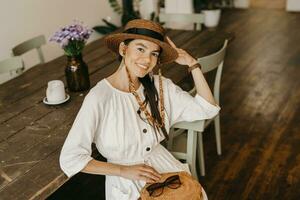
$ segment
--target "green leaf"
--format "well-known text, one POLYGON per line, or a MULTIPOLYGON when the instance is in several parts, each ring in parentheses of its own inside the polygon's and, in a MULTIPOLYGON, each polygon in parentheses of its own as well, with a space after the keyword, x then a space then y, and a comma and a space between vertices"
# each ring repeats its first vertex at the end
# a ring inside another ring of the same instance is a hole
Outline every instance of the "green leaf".
POLYGON ((110 5, 116 13, 121 14, 122 14, 122 8, 117 0, 109 0, 110 5))
POLYGON ((115 25, 109 22, 105 19, 102 19, 103 22, 109 27, 114 30, 119 29, 117 28, 120 28, 115 25))
POLYGON ((112 32, 116 30, 111 28, 112 27, 104 26, 96 26, 92 28, 94 29, 94 30, 99 33, 104 35, 112 32))

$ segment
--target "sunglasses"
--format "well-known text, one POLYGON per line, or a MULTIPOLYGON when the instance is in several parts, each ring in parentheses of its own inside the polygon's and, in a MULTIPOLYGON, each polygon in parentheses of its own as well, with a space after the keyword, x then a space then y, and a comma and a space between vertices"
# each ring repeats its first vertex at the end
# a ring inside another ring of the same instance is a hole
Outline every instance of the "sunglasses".
POLYGON ((148 186, 146 189, 148 191, 149 195, 153 197, 157 197, 163 194, 164 188, 167 187, 171 189, 176 189, 180 187, 181 186, 181 182, 179 176, 180 175, 175 175, 168 177, 164 182, 160 183, 154 183, 148 186))

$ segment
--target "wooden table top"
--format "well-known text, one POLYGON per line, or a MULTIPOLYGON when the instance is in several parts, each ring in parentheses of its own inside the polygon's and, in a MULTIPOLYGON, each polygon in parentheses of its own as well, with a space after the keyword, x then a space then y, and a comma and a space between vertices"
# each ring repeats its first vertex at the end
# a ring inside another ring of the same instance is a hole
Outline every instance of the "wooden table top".
MULTIPOLYGON (((33 67, 20 76, 1 85, 0 87, 0 195, 1 199, 43 199, 47 197, 68 180, 68 179, 60 169, 58 160, 61 148, 85 96, 88 92, 78 93, 67 92, 72 97, 67 103, 55 106, 44 105, 42 101, 45 96, 47 82, 55 79, 59 79, 65 82, 64 70, 66 62, 66 57, 62 56, 50 62, 33 67)), ((224 39, 232 36, 232 30, 226 30, 226 23, 215 30, 192 31, 176 30, 168 30, 169 37, 174 41, 177 46, 186 50, 196 57, 200 57, 216 51, 222 46, 224 39)), ((118 63, 115 56, 104 46, 103 39, 99 39, 87 45, 83 53, 83 59, 88 64, 91 84, 93 86, 102 79, 113 73, 118 68, 118 63)), ((165 66, 162 70, 163 75, 170 78, 176 83, 180 85, 185 78, 189 76, 186 68, 173 63, 165 66)), ((232 20, 229 18, 228 23, 232 20)))

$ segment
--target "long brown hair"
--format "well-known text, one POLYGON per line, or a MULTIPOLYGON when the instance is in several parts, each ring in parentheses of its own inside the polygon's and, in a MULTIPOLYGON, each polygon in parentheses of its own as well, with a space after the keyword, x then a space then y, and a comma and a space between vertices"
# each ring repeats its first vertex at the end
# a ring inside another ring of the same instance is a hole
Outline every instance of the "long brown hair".
MULTIPOLYGON (((161 124, 162 124, 162 119, 160 115, 159 108, 159 97, 158 92, 156 88, 154 83, 154 79, 151 79, 149 74, 146 74, 144 77, 140 78, 141 77, 138 78, 139 80, 142 84, 144 88, 144 92, 145 98, 144 103, 147 105, 149 102, 151 114, 154 119, 161 124)), ((167 141, 169 138, 164 124, 161 128, 160 126, 160 130, 156 130, 156 127, 154 127, 155 133, 157 138, 158 138, 157 131, 160 132, 161 130, 167 141)), ((124 44, 127 45, 134 39, 128 39, 124 41, 124 44)), ((119 56, 119 60, 121 61, 122 60, 122 56, 119 56)))

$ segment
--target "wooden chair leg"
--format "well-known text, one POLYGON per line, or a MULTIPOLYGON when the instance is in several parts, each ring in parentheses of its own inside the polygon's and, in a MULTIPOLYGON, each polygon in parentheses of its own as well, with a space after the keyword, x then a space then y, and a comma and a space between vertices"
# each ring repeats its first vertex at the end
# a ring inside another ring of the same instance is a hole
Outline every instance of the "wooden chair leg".
POLYGON ((198 31, 201 31, 202 29, 202 24, 201 23, 197 26, 199 26, 198 29, 198 31))
POLYGON ((45 59, 43 53, 41 49, 41 47, 40 47, 38 48, 37 49, 38 55, 40 62, 40 63, 44 63, 45 61, 45 59))
POLYGON ((174 131, 174 128, 171 128, 170 130, 169 139, 167 143, 167 149, 170 151, 172 151, 173 147, 174 131))
POLYGON ((198 132, 198 154, 199 158, 200 174, 201 176, 205 176, 205 167, 204 154, 203 145, 202 132, 198 132))
POLYGON ((221 155, 222 154, 221 147, 221 140, 220 125, 220 117, 219 115, 215 117, 214 121, 215 131, 216 143, 217 151, 218 155, 221 155))
POLYGON ((189 166, 191 170, 192 175, 197 181, 198 179, 198 177, 196 167, 196 157, 197 139, 197 132, 192 130, 188 130, 187 141, 187 158, 186 160, 189 165, 189 166))

